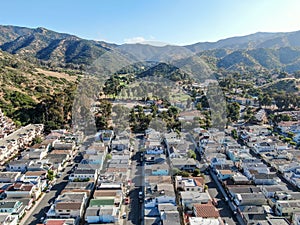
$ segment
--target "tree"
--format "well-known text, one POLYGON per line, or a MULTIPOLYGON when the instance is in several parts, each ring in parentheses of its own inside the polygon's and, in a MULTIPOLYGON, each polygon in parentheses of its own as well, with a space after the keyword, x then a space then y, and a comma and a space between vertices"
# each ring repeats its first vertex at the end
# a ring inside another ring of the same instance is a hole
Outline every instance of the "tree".
POLYGON ((192 150, 188 150, 187 155, 190 159, 191 158, 196 159, 196 155, 195 151, 192 150))
POLYGON ((197 176, 200 174, 200 169, 196 168, 193 173, 192 176, 196 177, 197 176))
POLYGON ((236 102, 231 103, 227 104, 227 117, 230 121, 234 122, 238 121, 240 114, 240 105, 236 102))
POLYGON ((272 99, 268 94, 264 94, 264 95, 259 96, 259 99, 260 105, 265 106, 270 106, 272 103, 272 99))
POLYGON ((106 156, 106 160, 108 160, 112 159, 112 155, 111 154, 107 154, 106 156))
POLYGON ((32 142, 34 143, 32 144, 38 144, 42 143, 43 139, 39 136, 38 136, 34 138, 32 142))
POLYGON ((47 175, 47 179, 51 181, 54 179, 54 174, 53 170, 48 170, 47 175))
POLYGON ((238 134, 236 129, 234 129, 231 131, 231 135, 234 139, 238 139, 238 134))
POLYGON ((189 177, 191 175, 186 171, 181 171, 180 175, 183 177, 189 177))

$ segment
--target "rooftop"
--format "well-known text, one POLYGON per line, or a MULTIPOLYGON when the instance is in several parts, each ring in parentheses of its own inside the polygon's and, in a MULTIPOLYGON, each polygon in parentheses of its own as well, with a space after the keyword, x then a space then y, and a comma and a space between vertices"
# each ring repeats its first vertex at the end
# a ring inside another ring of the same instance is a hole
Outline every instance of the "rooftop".
POLYGON ((114 204, 114 199, 108 198, 106 199, 91 199, 90 202, 90 206, 100 206, 109 205, 113 206, 114 204))
POLYGON ((220 213, 219 212, 216 208, 216 207, 209 203, 207 204, 194 204, 195 214, 196 212, 196 217, 211 218, 216 218, 220 217, 220 213))

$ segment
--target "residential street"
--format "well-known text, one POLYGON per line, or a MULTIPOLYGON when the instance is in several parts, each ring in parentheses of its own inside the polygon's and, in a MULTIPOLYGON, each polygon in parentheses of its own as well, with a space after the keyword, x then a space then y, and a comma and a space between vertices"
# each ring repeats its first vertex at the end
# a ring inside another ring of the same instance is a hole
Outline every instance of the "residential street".
POLYGON ((139 200, 138 196, 138 192, 141 191, 144 184, 144 180, 143 171, 144 168, 143 163, 139 162, 140 160, 140 156, 138 152, 141 139, 136 139, 135 142, 135 146, 134 151, 132 157, 130 173, 129 177, 130 183, 130 203, 128 211, 128 220, 126 221, 126 225, 137 224, 135 225, 142 224, 143 214, 142 215, 143 209, 143 203, 140 203, 139 200))
POLYGON ((35 225, 35 224, 43 222, 41 219, 42 217, 46 218, 46 214, 50 207, 50 204, 54 202, 55 199, 61 192, 67 184, 68 180, 68 172, 73 168, 71 166, 67 167, 66 167, 65 171, 64 171, 62 176, 56 180, 56 183, 48 193, 44 193, 40 202, 33 210, 29 211, 23 219, 20 224, 29 225, 35 225))

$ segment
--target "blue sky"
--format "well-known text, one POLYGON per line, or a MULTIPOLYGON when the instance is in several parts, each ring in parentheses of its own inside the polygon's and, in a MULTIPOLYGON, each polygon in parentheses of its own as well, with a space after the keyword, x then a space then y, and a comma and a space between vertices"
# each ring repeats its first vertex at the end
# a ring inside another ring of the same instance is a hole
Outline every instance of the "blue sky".
POLYGON ((156 41, 179 45, 190 44, 201 41, 214 41, 228 37, 245 35, 260 31, 265 32, 275 32, 300 30, 300 0, 294 0, 88 0, 84 1, 74 0, 53 0, 49 1, 37 0, 7 0, 1 2, 0 24, 33 27, 43 27, 60 32, 71 33, 83 38, 106 41, 116 43, 132 42, 145 40, 156 41))

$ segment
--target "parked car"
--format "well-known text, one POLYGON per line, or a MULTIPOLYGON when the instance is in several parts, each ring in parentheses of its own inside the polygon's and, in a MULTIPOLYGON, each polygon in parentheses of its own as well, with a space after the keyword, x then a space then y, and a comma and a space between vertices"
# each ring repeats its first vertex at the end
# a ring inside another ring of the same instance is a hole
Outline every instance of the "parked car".
POLYGON ((138 195, 138 196, 140 199, 143 198, 143 192, 141 190, 138 195))
POLYGON ((127 216, 125 211, 122 215, 122 218, 125 219, 126 219, 127 216))
POLYGON ((128 198, 125 198, 125 205, 128 205, 130 202, 130 198, 126 197, 128 198))
POLYGON ((41 223, 43 223, 45 219, 44 217, 41 217, 40 220, 41 223))

